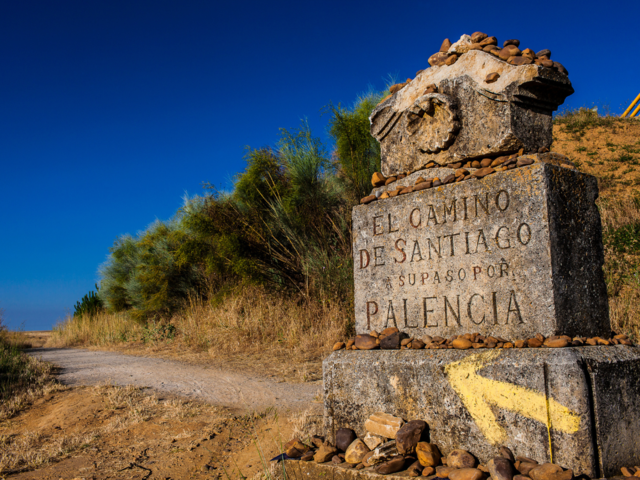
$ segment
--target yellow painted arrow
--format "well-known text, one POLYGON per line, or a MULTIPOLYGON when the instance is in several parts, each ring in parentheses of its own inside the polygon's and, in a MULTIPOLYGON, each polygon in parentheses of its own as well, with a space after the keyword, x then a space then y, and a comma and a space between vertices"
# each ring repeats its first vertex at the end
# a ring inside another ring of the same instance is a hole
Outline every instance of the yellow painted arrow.
POLYGON ((445 368, 449 381, 487 440, 494 445, 503 443, 506 439, 505 429, 499 424, 492 410, 491 406, 512 411, 546 425, 548 430, 555 429, 563 432, 572 434, 578 431, 580 424, 580 416, 544 394, 528 388, 500 381, 493 380, 480 376, 477 372, 486 365, 492 363, 502 352, 495 351, 472 355, 460 361, 449 364, 445 368))

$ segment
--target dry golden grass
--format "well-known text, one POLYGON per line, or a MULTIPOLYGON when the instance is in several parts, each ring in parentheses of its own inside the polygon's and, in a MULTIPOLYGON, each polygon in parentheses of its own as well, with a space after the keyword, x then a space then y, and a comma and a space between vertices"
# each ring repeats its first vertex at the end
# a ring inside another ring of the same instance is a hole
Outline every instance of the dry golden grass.
POLYGON ((284 359, 288 358, 303 359, 318 358, 330 351, 335 339, 347 335, 352 313, 337 305, 323 305, 280 294, 273 294, 260 287, 245 287, 229 295, 214 305, 195 300, 186 305, 182 311, 167 322, 142 324, 123 314, 100 313, 96 316, 70 317, 54 328, 49 346, 104 346, 132 343, 152 344, 161 341, 171 342, 177 348, 183 348, 198 352, 206 352, 210 358, 225 357, 240 353, 245 354, 270 353, 284 359))

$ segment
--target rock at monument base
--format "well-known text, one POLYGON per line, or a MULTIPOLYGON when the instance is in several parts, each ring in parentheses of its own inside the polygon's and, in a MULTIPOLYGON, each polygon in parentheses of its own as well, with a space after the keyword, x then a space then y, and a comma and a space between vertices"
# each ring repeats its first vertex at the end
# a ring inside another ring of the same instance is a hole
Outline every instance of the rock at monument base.
POLYGON ((446 337, 473 332, 516 340, 529 338, 540 332, 546 337, 557 335, 609 337, 610 329, 606 287, 602 267, 604 261, 600 218, 595 202, 598 194, 596 178, 568 168, 537 162, 531 165, 492 175, 481 180, 461 182, 424 190, 355 207, 353 211, 353 239, 356 333, 363 333, 395 326, 412 337, 427 335, 446 337))
POLYGON ((351 427, 361 437, 365 435, 364 424, 369 415, 379 411, 392 412, 408 420, 425 420, 429 426, 430 442, 437 444, 445 455, 456 449, 466 449, 484 463, 497 456, 500 445, 508 446, 515 455, 532 458, 541 463, 550 462, 550 448, 553 453, 553 462, 573 470, 575 475, 586 474, 593 478, 617 475, 621 467, 635 464, 640 456, 637 434, 640 429, 640 384, 636 380, 640 375, 640 348, 620 346, 570 347, 562 349, 519 349, 479 351, 472 350, 338 351, 326 359, 323 366, 325 394, 325 432, 331 439, 338 427, 351 427), (546 429, 550 418, 551 430, 546 429))
POLYGON ((397 431, 401 428, 404 423, 403 419, 380 411, 371 414, 371 415, 364 423, 364 427, 367 432, 391 439, 395 438, 397 431))

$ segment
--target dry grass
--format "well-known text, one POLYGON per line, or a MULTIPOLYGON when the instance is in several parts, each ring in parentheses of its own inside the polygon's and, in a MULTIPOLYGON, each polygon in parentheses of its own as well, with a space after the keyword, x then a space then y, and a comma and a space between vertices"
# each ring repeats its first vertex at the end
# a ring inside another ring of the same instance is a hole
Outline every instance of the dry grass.
POLYGON ((62 458, 90 444, 95 438, 93 434, 63 435, 53 438, 35 431, 28 431, 11 437, 5 436, 0 436, 0 473, 5 473, 36 469, 48 464, 53 460, 62 458))
POLYGON ((640 338, 640 311, 638 307, 640 300, 640 238, 633 234, 640 228, 640 203, 637 198, 630 195, 608 195, 598 200, 603 227, 605 242, 605 261, 604 270, 608 293, 611 324, 614 331, 626 333, 637 342, 640 338))
POLYGON ((25 335, 19 332, 8 332, 3 324, 0 310, 0 422, 11 418, 38 398, 51 392, 65 388, 54 380, 52 373, 53 368, 50 364, 29 356, 20 350, 27 344, 25 335))
POLYGON ((278 294, 272 294, 259 287, 245 287, 229 295, 214 305, 194 300, 167 322, 140 324, 126 315, 102 313, 92 318, 88 316, 68 318, 53 330, 49 346, 79 346, 92 345, 103 346, 134 342, 149 344, 161 341, 173 342, 194 351, 207 352, 212 357, 223 357, 239 353, 248 354, 269 351, 284 357, 293 358, 320 356, 329 351, 336 339, 345 335, 350 324, 351 313, 338 306, 320 304, 278 294))

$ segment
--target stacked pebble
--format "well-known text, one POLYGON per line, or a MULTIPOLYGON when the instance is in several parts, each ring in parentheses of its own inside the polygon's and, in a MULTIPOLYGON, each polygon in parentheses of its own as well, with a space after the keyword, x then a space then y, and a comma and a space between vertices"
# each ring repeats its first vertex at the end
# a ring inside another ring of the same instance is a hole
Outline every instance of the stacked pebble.
MULTIPOLYGON (((551 463, 539 464, 535 459, 515 455, 506 445, 497 449, 497 455, 484 464, 478 462, 475 456, 463 449, 456 449, 443 456, 437 444, 422 441, 428 429, 427 423, 421 420, 405 421, 401 418, 382 412, 376 412, 363 424, 367 432, 364 438, 358 438, 355 432, 348 428, 340 428, 336 433, 335 445, 319 436, 312 436, 306 444, 295 438, 285 445, 285 452, 287 456, 305 461, 314 461, 318 463, 330 462, 347 468, 364 469, 383 475, 404 471, 411 477, 423 476, 434 478, 456 480, 486 480, 489 476, 494 480, 572 480, 574 476, 573 471, 551 463)), ((634 473, 640 473, 640 468, 622 468, 623 474, 635 480, 634 473)))
POLYGON ((564 335, 552 336, 545 338, 540 332, 531 338, 515 340, 507 340, 499 336, 485 336, 478 333, 469 333, 448 338, 426 335, 420 338, 414 338, 394 327, 390 327, 379 333, 375 330, 367 334, 357 335, 345 342, 341 341, 334 343, 333 351, 344 349, 351 350, 393 349, 451 349, 514 348, 555 348, 606 345, 634 345, 626 334, 614 334, 608 340, 600 337, 571 337, 564 335))
MULTIPOLYGON (((377 200, 381 200, 392 197, 439 186, 468 180, 481 179, 491 174, 525 166, 533 164, 536 160, 523 156, 523 149, 511 155, 501 156, 494 158, 487 158, 480 160, 469 160, 446 165, 455 172, 441 179, 437 177, 429 178, 419 177, 413 186, 405 186, 383 192, 380 196, 370 195, 361 199, 361 204, 367 204, 377 200), (471 173, 468 168, 476 169, 471 173)), ((390 184, 407 176, 408 172, 386 178, 380 172, 375 172, 372 177, 372 186, 377 187, 390 184)), ((433 161, 422 167, 427 170, 438 166, 433 161)))
MULTIPOLYGON (((533 64, 553 69, 568 76, 566 68, 561 64, 551 60, 551 51, 547 49, 542 50, 537 53, 530 49, 520 49, 520 41, 516 39, 510 39, 503 42, 503 48, 498 47, 498 41, 496 37, 488 35, 482 32, 475 32, 471 36, 463 35, 459 41, 452 44, 448 38, 444 40, 439 51, 431 56, 428 61, 431 66, 451 66, 465 53, 474 50, 481 50, 495 56, 509 64, 519 66, 533 64)), ((486 79, 487 83, 497 80, 496 74, 490 74, 493 80, 486 79)))
MULTIPOLYGON (((505 62, 515 66, 534 64, 546 68, 550 68, 568 76, 568 71, 562 64, 551 60, 551 50, 545 49, 535 52, 531 49, 520 49, 520 41, 516 39, 504 40, 502 48, 498 47, 498 41, 496 37, 488 35, 482 32, 476 32, 471 35, 462 35, 459 41, 453 44, 446 38, 441 45, 440 51, 429 57, 428 62, 431 66, 451 66, 465 53, 475 50, 481 50, 494 56, 505 62)), ((386 100, 410 83, 412 79, 408 77, 405 82, 392 85, 389 89, 390 94, 381 101, 386 100)), ((485 79, 485 83, 492 83, 498 80, 500 76, 497 72, 491 72, 485 79)), ((437 87, 430 92, 428 88, 424 93, 437 93, 437 87)), ((419 70, 415 76, 419 75, 425 70, 419 70)))

